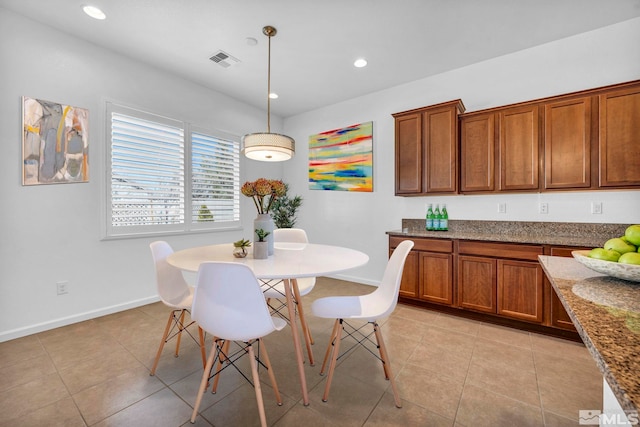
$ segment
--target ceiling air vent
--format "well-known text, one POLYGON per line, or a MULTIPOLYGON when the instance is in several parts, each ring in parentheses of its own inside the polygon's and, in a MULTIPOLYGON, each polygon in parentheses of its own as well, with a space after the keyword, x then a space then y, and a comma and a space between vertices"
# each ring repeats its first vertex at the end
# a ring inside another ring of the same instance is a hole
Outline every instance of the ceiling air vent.
POLYGON ((227 68, 240 62, 238 59, 221 50, 220 50, 208 59, 212 61, 224 68, 227 68))

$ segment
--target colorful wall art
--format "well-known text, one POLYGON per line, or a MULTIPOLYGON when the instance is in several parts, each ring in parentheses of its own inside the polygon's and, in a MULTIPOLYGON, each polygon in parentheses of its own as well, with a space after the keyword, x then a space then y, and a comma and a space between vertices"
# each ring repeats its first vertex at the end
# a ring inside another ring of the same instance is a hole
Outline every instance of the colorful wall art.
POLYGON ((23 185, 53 184, 58 183, 89 182, 88 145, 89 111, 85 109, 27 97, 22 97, 23 115, 23 185))
POLYGON ((367 192, 373 192, 373 136, 372 132, 373 122, 367 122, 320 133, 309 137, 309 188, 313 190, 329 190, 367 192))

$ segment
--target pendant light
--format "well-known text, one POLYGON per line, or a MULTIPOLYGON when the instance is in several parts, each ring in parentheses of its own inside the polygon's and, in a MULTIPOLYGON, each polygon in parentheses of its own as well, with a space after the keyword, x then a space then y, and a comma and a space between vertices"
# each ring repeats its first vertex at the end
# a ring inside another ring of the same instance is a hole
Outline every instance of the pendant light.
POLYGON ((269 42, 268 59, 268 75, 267 108, 267 132, 246 134, 242 139, 242 152, 247 158, 255 160, 273 162, 289 160, 295 154, 295 142, 293 138, 285 135, 270 132, 270 100, 271 48, 271 37, 275 36, 277 32, 276 28, 269 26, 265 26, 262 31, 268 38, 269 42))

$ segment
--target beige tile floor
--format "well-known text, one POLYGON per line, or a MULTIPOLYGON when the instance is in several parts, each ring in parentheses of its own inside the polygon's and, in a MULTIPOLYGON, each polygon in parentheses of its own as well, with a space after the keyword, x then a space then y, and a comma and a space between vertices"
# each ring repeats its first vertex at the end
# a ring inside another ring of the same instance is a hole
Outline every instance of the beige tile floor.
MULTIPOLYGON (((378 361, 364 350, 357 350, 342 359, 337 369, 328 403, 321 400, 325 378, 318 374, 332 325, 331 320, 308 317, 315 340, 316 366, 305 365, 311 401, 310 406, 303 407, 289 328, 269 335, 266 341, 284 403, 278 407, 265 372, 261 373, 268 425, 279 426, 570 426, 577 425, 578 409, 597 409, 601 407, 601 375, 584 346, 571 342, 406 306, 400 304, 382 326, 403 402, 403 409, 395 408, 389 384, 384 378, 378 361)), ((7 342, 0 343, 0 426, 188 426, 202 369, 198 348, 189 340, 184 340, 180 357, 174 358, 171 349, 166 347, 155 377, 148 376, 168 311, 160 302, 138 308, 7 342)), ((253 388, 232 368, 223 372, 217 394, 206 393, 195 426, 253 426, 259 423, 253 388)), ((332 279, 320 278, 313 292, 304 299, 305 308, 317 297, 335 294, 368 293, 371 287, 332 279)), ((239 363, 248 369, 246 358, 239 363)))

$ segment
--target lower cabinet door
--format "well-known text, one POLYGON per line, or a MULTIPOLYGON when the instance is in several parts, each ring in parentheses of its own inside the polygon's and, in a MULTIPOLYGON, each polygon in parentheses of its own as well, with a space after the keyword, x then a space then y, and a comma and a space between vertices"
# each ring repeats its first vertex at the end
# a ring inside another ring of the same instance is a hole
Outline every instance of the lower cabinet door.
POLYGON ((460 255, 458 259, 458 304, 460 307, 483 312, 496 313, 496 260, 491 258, 460 255))
POLYGON ((418 287, 419 282, 418 278, 419 258, 419 252, 411 251, 408 255, 405 263, 399 293, 400 296, 412 298, 418 298, 418 287))
POLYGON ((539 264, 525 261, 505 260, 497 260, 498 278, 497 282, 498 298, 498 314, 515 319, 531 322, 542 323, 544 318, 543 313, 543 280, 544 274, 539 264))
POLYGON ((452 254, 420 252, 420 298, 432 302, 449 305, 453 303, 452 254))
POLYGON ((549 284, 551 295, 551 305, 550 309, 551 313, 551 326, 571 331, 577 331, 569 315, 565 309, 555 291, 551 287, 549 284))

